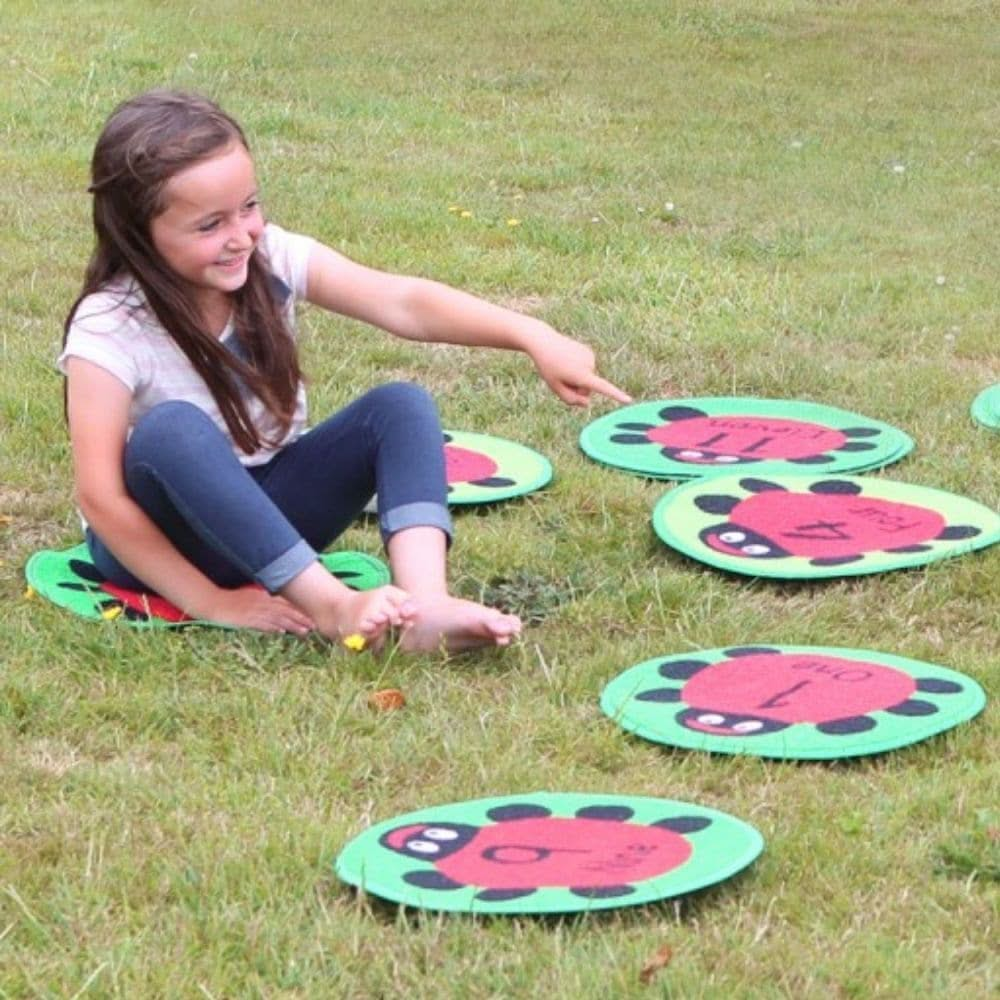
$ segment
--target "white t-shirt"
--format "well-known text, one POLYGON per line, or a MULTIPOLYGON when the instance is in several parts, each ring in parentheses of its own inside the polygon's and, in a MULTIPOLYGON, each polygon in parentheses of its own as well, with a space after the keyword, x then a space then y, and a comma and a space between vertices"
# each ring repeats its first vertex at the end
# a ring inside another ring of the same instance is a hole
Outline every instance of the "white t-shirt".
MULTIPOLYGON (((56 363, 63 375, 70 356, 86 359, 116 376, 132 393, 129 416, 129 434, 137 421, 155 405, 172 399, 192 402, 210 416, 231 443, 235 454, 244 466, 264 464, 284 446, 295 440, 305 427, 307 414, 304 385, 299 385, 295 411, 287 435, 276 447, 264 447, 248 455, 234 443, 221 413, 204 380, 145 303, 144 295, 132 277, 124 277, 82 300, 71 323, 64 348, 56 363)), ((268 223, 256 251, 267 256, 272 272, 292 291, 284 305, 285 319, 294 335, 294 302, 305 298, 309 255, 316 243, 311 238, 289 232, 268 223)), ((257 396, 247 396, 247 409, 255 427, 266 436, 274 429, 268 412, 257 396)), ((231 319, 220 338, 224 345, 235 335, 231 319)))

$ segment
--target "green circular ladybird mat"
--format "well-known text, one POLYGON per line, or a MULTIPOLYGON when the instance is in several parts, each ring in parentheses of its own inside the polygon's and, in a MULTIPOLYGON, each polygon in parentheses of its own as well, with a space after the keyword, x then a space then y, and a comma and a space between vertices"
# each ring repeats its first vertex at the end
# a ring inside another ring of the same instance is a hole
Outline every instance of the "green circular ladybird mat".
POLYGON ((448 503, 458 505, 466 504, 489 503, 527 494, 543 487, 551 480, 553 472, 550 462, 539 453, 521 444, 498 437, 470 432, 445 431, 444 444, 448 490, 448 503))
POLYGON ((706 397, 636 403, 607 414, 587 425, 580 434, 580 446, 588 456, 604 464, 649 477, 680 480, 732 472, 736 466, 758 474, 819 470, 826 472, 855 472, 879 467, 902 458, 914 446, 907 434, 888 424, 830 406, 805 401, 726 397, 706 397))
POLYGON ((750 864, 763 849, 763 837, 750 825, 719 811, 672 800, 618 795, 544 792, 482 799, 425 808, 376 824, 348 843, 334 863, 341 880, 396 903, 427 909, 496 914, 572 912, 635 905, 691 892, 726 879, 750 864))
POLYGON ((790 579, 856 575, 910 567, 992 545, 1000 539, 1000 516, 975 501, 943 491, 879 478, 732 475, 692 481, 669 490, 653 510, 653 528, 665 543, 691 557, 720 569, 749 575, 790 579))
POLYGON ((972 404, 971 411, 973 418, 979 423, 992 429, 1000 429, 1000 383, 985 389, 977 395, 972 404))
POLYGON ((602 710, 627 730, 654 742, 697 750, 793 759, 827 759, 878 753, 915 743, 971 719, 985 707, 985 693, 973 679, 943 667, 869 650, 803 646, 756 646, 718 649, 653 658, 626 670, 605 687, 601 699, 602 710))
MULTIPOLYGON (((171 603, 156 594, 119 587, 107 581, 91 560, 86 544, 82 543, 63 551, 43 550, 32 555, 25 568, 26 581, 36 593, 57 605, 90 620, 119 620, 136 627, 160 627, 196 624, 212 626, 216 623, 191 618, 171 603)), ((332 574, 352 589, 369 590, 390 583, 389 569, 378 559, 361 552, 336 551, 319 555, 319 559, 332 574)))

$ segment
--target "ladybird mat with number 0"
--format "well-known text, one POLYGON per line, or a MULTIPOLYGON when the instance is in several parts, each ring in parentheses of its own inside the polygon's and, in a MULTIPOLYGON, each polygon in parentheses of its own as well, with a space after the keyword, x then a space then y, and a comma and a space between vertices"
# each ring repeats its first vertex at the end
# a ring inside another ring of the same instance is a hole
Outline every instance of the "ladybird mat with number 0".
POLYGON ((642 402, 623 407, 588 424, 580 434, 581 450, 598 462, 645 476, 678 480, 725 474, 744 469, 755 474, 819 471, 835 473, 870 470, 900 459, 912 449, 913 441, 904 432, 890 425, 834 407, 805 401, 726 397, 703 397, 642 402))
POLYGON ((791 759, 828 759, 880 753, 921 741, 975 717, 986 704, 983 689, 970 677, 940 666, 870 650, 784 645, 724 648, 652 658, 625 671, 607 684, 600 699, 603 711, 625 729, 654 742, 696 750, 791 759))
POLYGON ((653 510, 653 528, 662 541, 681 552, 714 567, 741 574, 787 579, 823 578, 871 573, 911 567, 993 545, 1000 539, 1000 515, 967 498, 936 489, 872 477, 758 476, 743 474, 694 481, 677 486, 662 497, 653 510))
MULTIPOLYGON (((43 550, 32 555, 25 568, 26 579, 32 590, 45 599, 84 618, 92 620, 118 620, 137 627, 163 627, 198 624, 217 626, 212 622, 190 618, 171 603, 155 594, 116 586, 106 580, 91 560, 86 544, 82 543, 63 551, 43 550)), ((330 572, 352 589, 365 590, 385 585, 391 580, 386 566, 376 558, 360 552, 336 551, 320 555, 320 560, 330 572)))
POLYGON ((474 800, 425 808, 378 823, 349 842, 335 861, 336 874, 344 881, 387 900, 424 909, 497 914, 574 912, 641 904, 687 893, 724 880, 750 864, 762 850, 764 840, 753 826, 719 811, 673 800, 618 795, 542 792, 474 800))

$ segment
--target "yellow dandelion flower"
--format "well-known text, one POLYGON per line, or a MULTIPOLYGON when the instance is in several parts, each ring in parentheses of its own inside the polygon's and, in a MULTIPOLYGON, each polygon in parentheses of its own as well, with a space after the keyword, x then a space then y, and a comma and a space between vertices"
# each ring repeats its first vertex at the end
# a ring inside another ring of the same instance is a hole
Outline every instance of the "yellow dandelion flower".
POLYGON ((111 621, 117 618, 122 614, 123 610, 122 606, 118 605, 114 605, 101 611, 101 616, 103 619, 111 621))
POLYGON ((448 208, 448 212, 453 214, 462 211, 461 206, 457 205, 450 205, 448 208))
POLYGON ((345 637, 342 641, 344 647, 354 652, 360 652, 364 650, 366 643, 365 637, 358 633, 354 633, 345 637))
POLYGON ((471 218, 474 214, 468 210, 463 210, 459 213, 461 218, 471 218))
POLYGON ((31 599, 36 596, 36 592, 34 588, 29 585, 25 590, 23 595, 25 599, 31 599))
POLYGON ((506 223, 508 227, 515 227, 521 225, 521 220, 516 218, 508 218, 506 223))

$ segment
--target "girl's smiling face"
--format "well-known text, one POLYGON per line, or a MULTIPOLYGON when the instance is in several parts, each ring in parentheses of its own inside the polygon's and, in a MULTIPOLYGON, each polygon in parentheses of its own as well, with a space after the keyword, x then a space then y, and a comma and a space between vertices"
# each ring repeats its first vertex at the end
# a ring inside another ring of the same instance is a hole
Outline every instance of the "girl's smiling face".
POLYGON ((249 154, 242 144, 235 142, 217 154, 181 170, 166 183, 163 193, 166 208, 150 222, 150 234, 154 247, 172 270, 190 284, 201 312, 214 325, 220 316, 228 316, 230 294, 242 287, 247 278, 248 263, 264 227, 253 163, 249 154))

